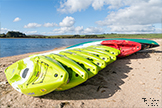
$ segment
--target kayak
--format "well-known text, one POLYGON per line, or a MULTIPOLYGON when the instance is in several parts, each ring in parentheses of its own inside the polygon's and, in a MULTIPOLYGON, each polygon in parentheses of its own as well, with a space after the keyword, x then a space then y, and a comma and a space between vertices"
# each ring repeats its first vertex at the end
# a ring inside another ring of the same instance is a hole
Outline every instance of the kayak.
POLYGON ((106 67, 106 62, 100 58, 95 55, 92 54, 84 51, 74 49, 72 50, 67 50, 70 52, 75 52, 77 54, 86 58, 95 64, 99 67, 101 68, 98 70, 100 70, 106 67))
POLYGON ((84 57, 77 54, 77 53, 65 51, 61 51, 59 54, 63 55, 73 60, 81 66, 88 74, 88 78, 90 78, 97 74, 99 70, 98 66, 97 66, 90 61, 84 57))
POLYGON ((110 47, 102 45, 91 45, 93 46, 89 46, 86 48, 91 48, 100 49, 102 51, 103 50, 112 54, 116 56, 117 56, 121 53, 119 49, 117 49, 110 47))
POLYGON ((111 57, 110 59, 110 56, 101 52, 99 52, 93 49, 89 48, 82 48, 78 49, 81 50, 95 55, 102 59, 107 63, 105 64, 109 64, 111 62, 116 60, 116 57, 112 59, 111 57))
POLYGON ((20 60, 5 69, 5 74, 8 81, 10 85, 12 85, 13 88, 22 93, 31 96, 41 96, 49 93, 53 91, 59 87, 60 86, 67 83, 69 78, 69 74, 68 73, 62 65, 58 62, 48 57, 42 56, 38 56, 30 59, 28 58, 20 60))
POLYGON ((56 60, 57 61, 65 68, 69 75, 69 80, 67 84, 62 85, 55 90, 57 91, 61 91, 69 89, 74 87, 84 82, 88 79, 88 74, 82 67, 72 60, 62 55, 56 54, 49 54, 51 55, 46 55, 49 57, 56 60))
POLYGON ((104 54, 108 56, 109 56, 110 60, 107 64, 107 65, 115 61, 116 60, 116 56, 113 54, 109 52, 102 50, 94 48, 88 48, 90 47, 86 48, 86 49, 93 50, 96 52, 104 54))
POLYGON ((125 40, 104 40, 106 41, 102 41, 101 44, 107 46, 114 48, 119 49, 121 53, 117 56, 119 57, 124 57, 132 54, 140 50, 141 50, 141 44, 136 42, 125 40))
POLYGON ((148 48, 152 48, 157 47, 160 45, 158 43, 152 40, 144 39, 135 39, 121 38, 114 38, 110 39, 103 39, 106 40, 125 40, 132 41, 142 44, 142 46, 141 50, 147 49, 148 48))
POLYGON ((158 43, 152 40, 142 39, 135 39, 121 38, 108 38, 110 39, 105 39, 94 41, 85 42, 73 45, 69 47, 67 47, 67 49, 81 47, 85 47, 93 45, 100 45, 102 41, 109 40, 124 40, 133 41, 141 44, 142 46, 141 50, 147 49, 148 48, 152 48, 157 47, 160 45, 158 43))

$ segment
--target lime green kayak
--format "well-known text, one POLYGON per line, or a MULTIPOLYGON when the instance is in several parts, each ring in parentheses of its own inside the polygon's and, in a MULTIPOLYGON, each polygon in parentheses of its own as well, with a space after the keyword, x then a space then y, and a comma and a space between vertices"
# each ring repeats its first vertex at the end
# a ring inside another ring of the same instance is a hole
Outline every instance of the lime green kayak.
POLYGON ((35 56, 37 57, 23 59, 18 61, 7 68, 6 68, 5 72, 7 80, 8 80, 9 84, 11 84, 13 88, 22 93, 31 96, 41 96, 51 92, 57 89, 58 87, 67 83, 69 78, 69 74, 68 73, 62 65, 58 62, 48 57, 42 56, 35 56))
POLYGON ((90 61, 84 57, 77 54, 77 53, 65 51, 61 51, 59 54, 63 55, 73 60, 79 64, 82 68, 88 72, 88 78, 90 78, 97 74, 99 70, 98 66, 97 66, 90 61))
POLYGON ((116 57, 113 59, 111 59, 109 55, 93 50, 95 49, 89 48, 82 48, 78 49, 81 50, 95 55, 102 59, 107 63, 105 64, 109 64, 109 63, 114 61, 115 59, 116 61, 116 57))
POLYGON ((92 54, 84 51, 73 49, 74 50, 69 50, 67 51, 72 52, 77 53, 77 54, 86 58, 95 64, 100 67, 100 70, 106 67, 106 62, 95 55, 92 54))
POLYGON ((107 64, 109 64, 115 61, 116 60, 116 56, 113 54, 109 52, 102 50, 94 48, 87 48, 87 49, 93 50, 97 52, 105 54, 109 56, 110 58, 110 62, 107 64))
POLYGON ((101 51, 104 50, 110 53, 116 55, 114 56, 118 56, 120 54, 120 50, 110 47, 102 45, 93 45, 88 47, 93 48, 100 49, 101 51))
POLYGON ((66 70, 69 74, 69 82, 66 84, 62 85, 59 87, 58 87, 56 91, 61 91, 69 89, 78 85, 84 82, 88 79, 88 73, 80 66, 75 62, 72 60, 62 55, 56 54, 49 54, 51 55, 46 55, 49 57, 56 60, 57 61, 61 63, 59 64, 63 64, 62 65, 66 70))

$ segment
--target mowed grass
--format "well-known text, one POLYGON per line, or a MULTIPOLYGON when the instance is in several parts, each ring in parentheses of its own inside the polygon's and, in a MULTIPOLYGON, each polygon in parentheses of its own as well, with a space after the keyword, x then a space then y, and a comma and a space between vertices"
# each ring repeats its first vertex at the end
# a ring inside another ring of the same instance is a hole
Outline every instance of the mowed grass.
POLYGON ((103 37, 107 38, 162 38, 162 34, 102 34, 100 35, 96 35, 99 37, 105 36, 103 37))

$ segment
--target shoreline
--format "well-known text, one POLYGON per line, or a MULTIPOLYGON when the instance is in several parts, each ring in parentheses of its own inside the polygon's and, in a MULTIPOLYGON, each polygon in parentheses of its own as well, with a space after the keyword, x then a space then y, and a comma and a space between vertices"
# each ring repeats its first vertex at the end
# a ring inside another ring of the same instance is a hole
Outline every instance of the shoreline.
POLYGON ((16 61, 24 58, 34 54, 44 53, 65 48, 67 47, 56 48, 52 50, 37 52, 29 53, 21 55, 17 55, 8 57, 4 57, 0 58, 0 107, 26 107, 24 108, 33 107, 41 107, 45 108, 54 107, 59 108, 62 106, 65 108, 79 108, 96 107, 100 108, 115 107, 147 107, 152 105, 151 103, 157 107, 162 107, 162 84, 162 39, 153 39, 161 46, 139 52, 124 58, 118 59, 113 63, 109 65, 104 69, 100 71, 97 75, 93 77, 84 83, 76 87, 66 91, 58 92, 55 91, 41 97, 33 97, 27 96, 18 92, 11 87, 8 83, 4 73, 4 69, 16 61), (144 103, 144 99, 147 100, 144 103), (157 100, 153 102, 152 100, 157 100))
POLYGON ((55 48, 51 50, 48 50, 36 52, 32 52, 23 54, 10 56, 4 57, 0 57, 0 61, 2 59, 8 58, 19 57, 23 56, 24 57, 28 57, 29 55, 40 54, 49 52, 59 50, 64 49, 70 46, 64 46, 66 47, 55 48))
MULTIPOLYGON (((55 48, 51 50, 48 50, 36 52, 31 52, 23 54, 16 55, 4 57, 0 57, 0 60, 4 58, 12 57, 11 58, 13 57, 24 56, 24 57, 35 54, 39 54, 53 51, 67 48, 67 47, 71 47, 69 46, 65 46, 63 47, 55 48)), ((147 39, 157 41, 155 40, 160 40, 161 39, 162 41, 162 38, 151 38, 153 39, 149 38, 130 38, 133 39, 147 39)), ((28 38, 0 38, 1 39, 30 39, 28 38)), ((105 39, 110 39, 108 38, 102 38, 105 39)), ((74 39, 76 38, 71 38, 74 39)), ((92 39, 94 38, 89 38, 92 39)), ((36 39, 37 39, 37 38, 36 37, 36 39)), ((46 39, 46 38, 45 37, 45 39, 46 39)), ((78 39, 79 39, 79 38, 78 37, 78 39)), ((83 37, 83 39, 84 39, 84 38, 83 37)), ((96 37, 96 39, 97 39, 97 38, 96 37)))

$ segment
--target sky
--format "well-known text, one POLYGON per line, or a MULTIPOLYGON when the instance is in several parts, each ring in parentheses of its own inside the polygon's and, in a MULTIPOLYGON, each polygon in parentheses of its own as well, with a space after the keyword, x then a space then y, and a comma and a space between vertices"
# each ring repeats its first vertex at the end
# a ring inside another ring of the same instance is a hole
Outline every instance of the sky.
POLYGON ((82 35, 89 34, 100 34, 107 33, 129 34, 162 33, 162 0, 0 0, 0 23, 1 33, 6 33, 9 31, 17 31, 22 32, 28 35, 32 34, 45 35, 71 35, 78 34, 82 35))

